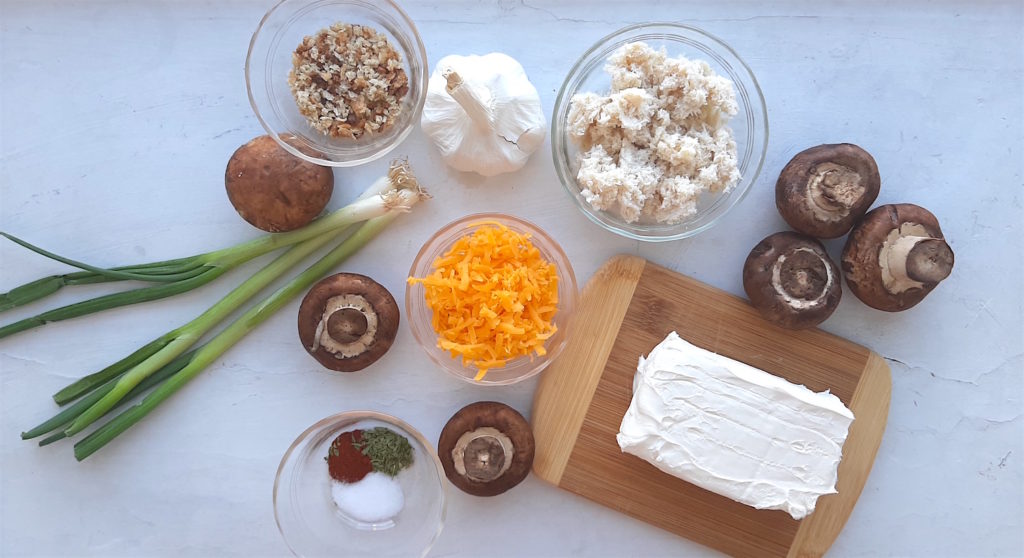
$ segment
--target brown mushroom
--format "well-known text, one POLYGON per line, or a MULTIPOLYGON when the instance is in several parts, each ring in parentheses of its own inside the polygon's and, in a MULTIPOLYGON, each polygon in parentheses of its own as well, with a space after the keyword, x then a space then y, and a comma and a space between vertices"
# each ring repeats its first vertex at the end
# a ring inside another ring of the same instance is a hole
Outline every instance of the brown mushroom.
POLYGON ((795 230, 817 238, 837 238, 848 232, 861 216, 867 211, 878 195, 880 186, 880 178, 877 166, 872 156, 859 146, 845 143, 820 145, 798 153, 783 169, 776 184, 776 203, 781 216, 795 230))
POLYGON ((396 336, 400 318, 398 305, 388 290, 370 278, 359 274, 340 273, 323 279, 313 286, 301 302, 298 314, 298 332, 302 344, 311 355, 325 367, 335 371, 352 372, 365 368, 380 358, 389 350, 396 336))
POLYGON ((912 204, 891 204, 878 207, 868 213, 850 234, 842 254, 842 264, 849 288, 864 303, 876 309, 893 312, 905 310, 917 304, 951 273, 954 262, 954 254, 944 238, 936 217, 926 209, 912 204))
POLYGON ((511 407, 498 402, 487 401, 470 404, 453 415, 442 430, 438 444, 438 453, 447 477, 458 488, 469 494, 479 496, 495 496, 512 488, 526 478, 532 466, 535 448, 533 435, 529 424, 523 416, 511 407))
POLYGON ((829 317, 838 305, 842 294, 839 268, 827 254, 824 247, 818 240, 799 233, 789 231, 776 233, 765 238, 754 247, 746 259, 743 270, 743 286, 751 303, 765 319, 788 329, 803 329, 816 326, 829 317))
MULTIPOLYGON (((309 223, 322 212, 332 195, 334 180, 331 168, 310 163, 287 152, 271 136, 265 135, 256 138, 237 149, 229 160, 225 173, 225 184, 229 200, 242 218, 257 228, 270 232, 282 232, 296 229, 309 223)), ((281 135, 282 139, 304 152, 303 146, 297 145, 293 136, 281 135)))

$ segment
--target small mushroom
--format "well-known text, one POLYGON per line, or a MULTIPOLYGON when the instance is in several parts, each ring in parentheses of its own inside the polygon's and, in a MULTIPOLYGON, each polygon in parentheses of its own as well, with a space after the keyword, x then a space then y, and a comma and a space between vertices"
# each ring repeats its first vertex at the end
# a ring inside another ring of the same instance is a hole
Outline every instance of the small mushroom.
MULTIPOLYGON (((225 173, 225 184, 229 200, 242 218, 259 229, 270 232, 281 232, 297 229, 309 223, 321 213, 330 199, 333 191, 334 179, 331 168, 310 163, 287 152, 271 136, 266 135, 255 138, 237 149, 229 160, 225 173)), ((309 151, 303 146, 297 145, 292 135, 281 135, 282 139, 304 152, 309 151)))
POLYGON ((818 240, 796 232, 779 232, 765 238, 754 247, 746 259, 743 270, 743 286, 751 303, 765 319, 788 329, 803 329, 816 326, 829 317, 837 307, 841 298, 841 280, 838 266, 830 259, 823 246, 818 240))
POLYGON ((479 496, 493 496, 503 493, 521 482, 528 474, 532 466, 535 447, 532 431, 526 419, 514 409, 502 403, 487 401, 470 404, 458 411, 447 423, 442 431, 438 444, 438 452, 447 477, 458 488, 469 494, 479 496))
POLYGON ((891 204, 878 207, 868 213, 850 234, 842 254, 842 264, 849 288, 864 303, 876 309, 893 312, 905 310, 917 304, 951 273, 954 262, 954 254, 944 239, 936 217, 926 209, 912 204, 891 204))
POLYGON ((877 166, 872 156, 860 147, 851 143, 819 145, 798 153, 783 169, 776 184, 776 204, 783 219, 795 230, 817 238, 837 238, 848 232, 874 201, 879 193, 880 178, 877 166))
POLYGON ((365 368, 383 356, 390 348, 396 336, 400 318, 398 305, 388 290, 370 278, 359 274, 340 273, 323 279, 313 286, 301 302, 298 314, 298 329, 301 342, 308 352, 325 367, 335 371, 352 372, 365 368))

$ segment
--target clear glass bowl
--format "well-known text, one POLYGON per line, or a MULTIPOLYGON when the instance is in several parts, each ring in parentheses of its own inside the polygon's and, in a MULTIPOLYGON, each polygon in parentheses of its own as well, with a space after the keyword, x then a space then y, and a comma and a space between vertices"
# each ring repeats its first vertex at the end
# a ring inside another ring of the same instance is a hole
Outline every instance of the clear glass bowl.
POLYGON ((476 381, 477 368, 463 366, 461 358, 453 359, 450 354, 437 346, 438 337, 432 326, 432 312, 425 302, 424 288, 421 284, 407 285, 405 298, 407 322, 417 342, 437 365, 460 379, 478 385, 507 385, 517 383, 540 373, 560 354, 566 343, 569 324, 578 296, 576 279, 567 256, 556 242, 535 224, 513 216, 495 213, 481 213, 463 217, 444 226, 425 243, 415 258, 409 273, 411 277, 423 277, 433 272, 433 263, 460 238, 467 235, 486 222, 498 222, 517 232, 531 234, 531 240, 546 260, 555 264, 558 276, 558 308, 554 318, 557 331, 544 345, 547 354, 543 356, 524 356, 513 360, 501 368, 490 369, 482 380, 476 381))
POLYGON ((622 236, 643 241, 667 241, 693 236, 711 227, 734 206, 742 200, 756 180, 764 162, 768 138, 768 126, 765 102, 755 76, 734 50, 721 40, 697 28, 671 23, 649 23, 629 26, 601 39, 583 55, 571 69, 558 94, 552 119, 552 153, 559 179, 580 210, 595 223, 622 236), (736 141, 739 169, 743 178, 726 193, 705 193, 699 200, 697 213, 683 222, 672 224, 627 223, 616 215, 593 208, 582 196, 576 180, 579 167, 579 150, 570 139, 566 126, 571 97, 580 92, 608 93, 611 86, 611 79, 604 69, 608 57, 621 46, 641 40, 655 49, 664 47, 670 57, 680 56, 706 61, 717 74, 729 78, 734 84, 739 112, 729 121, 736 141))
POLYGON ((249 99, 257 118, 265 129, 284 149, 301 158, 320 165, 342 167, 359 165, 384 156, 404 140, 418 123, 426 95, 428 76, 428 65, 424 46, 414 24, 397 4, 389 0, 282 0, 267 12, 252 36, 245 67, 246 83, 249 99), (292 54, 305 36, 312 35, 336 22, 366 25, 385 34, 392 45, 400 53, 409 81, 409 89, 402 101, 402 109, 397 121, 381 134, 365 134, 359 139, 333 138, 312 127, 299 111, 288 84, 288 75, 292 68, 292 54), (278 136, 288 133, 296 136, 295 146, 284 142, 278 136))
POLYGON ((291 445, 282 458, 274 484, 274 506, 276 522, 290 550, 297 556, 353 556, 393 557, 425 556, 442 530, 446 512, 446 478, 440 461, 433 447, 419 432, 403 421, 385 414, 369 411, 350 411, 328 417, 310 426, 291 445), (397 476, 405 497, 405 505, 401 512, 391 520, 375 524, 365 524, 344 515, 333 502, 327 465, 324 459, 333 440, 341 433, 355 429, 366 429, 378 426, 386 427, 408 438, 414 450, 414 463, 397 476))

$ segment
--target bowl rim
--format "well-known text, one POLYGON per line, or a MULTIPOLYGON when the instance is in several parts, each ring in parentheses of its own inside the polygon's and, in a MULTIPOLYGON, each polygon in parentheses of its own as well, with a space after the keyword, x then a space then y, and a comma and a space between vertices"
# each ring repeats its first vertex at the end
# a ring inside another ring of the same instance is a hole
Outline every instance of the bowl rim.
POLYGON ((282 474, 292 455, 300 445, 315 433, 338 423, 350 420, 375 420, 396 426, 418 441, 425 450, 435 467, 440 487, 440 516, 437 527, 431 539, 421 553, 421 557, 426 556, 437 541, 444 527, 446 520, 448 497, 448 484, 447 477, 434 445, 426 439, 420 431, 405 421, 397 417, 383 412, 366 410, 348 410, 322 418, 305 429, 294 439, 284 453, 276 470, 272 496, 275 522, 285 544, 294 556, 303 556, 293 546, 289 540, 281 523, 280 510, 278 499, 279 489, 282 483, 282 474))
MULTIPOLYGON (((437 337, 436 333, 429 339, 421 339, 418 329, 414 325, 413 299, 423 297, 415 297, 413 291, 418 286, 406 282, 405 299, 405 312, 410 329, 417 343, 432 362, 447 373, 463 381, 476 386, 505 386, 522 382, 543 372, 563 351, 568 342, 568 331, 571 326, 572 316, 579 299, 579 286, 570 259, 559 243, 540 226, 524 218, 502 212, 482 212, 469 214, 451 221, 440 227, 423 244, 410 265, 408 277, 412 277, 420 263, 425 261, 429 247, 442 235, 453 232, 467 231, 479 224, 487 224, 486 221, 511 222, 527 230, 533 237, 541 239, 545 246, 536 246, 543 253, 551 251, 551 259, 557 264, 560 284, 567 278, 566 293, 570 299, 566 308, 558 308, 566 311, 565 323, 560 325, 559 331, 565 330, 566 334, 557 345, 549 348, 543 357, 533 357, 539 362, 522 375, 505 380, 489 380, 485 378, 477 382, 472 376, 458 374, 455 369, 466 369, 458 359, 441 360, 446 353, 438 354, 431 350, 437 337)), ((450 246, 451 242, 446 242, 442 247, 442 251, 450 246)), ((523 355, 510 362, 531 357, 523 355)), ((432 263, 426 262, 426 267, 431 267, 432 263)), ((428 324, 426 329, 433 330, 428 324)), ((452 242, 459 237, 455 236, 452 242)))
POLYGON ((577 207, 588 219, 602 228, 624 237, 645 242, 667 242, 695 236, 714 226, 749 194, 760 175, 766 160, 770 132, 767 107, 762 89, 753 71, 744 59, 728 44, 717 36, 695 26, 668 21, 655 21, 628 25, 602 37, 577 58, 563 81, 555 100, 551 121, 551 151, 556 173, 563 188, 577 207), (609 214, 615 222, 610 224, 598 218, 597 212, 602 211, 594 209, 581 198, 575 177, 568 176, 568 163, 562 155, 566 141, 559 115, 567 101, 569 85, 578 75, 585 61, 608 44, 623 36, 647 29, 671 29, 694 34, 705 39, 703 43, 732 56, 749 78, 753 87, 755 108, 759 107, 763 120, 764 141, 757 158, 756 164, 745 187, 735 195, 721 213, 700 226, 673 234, 647 234, 633 230, 629 225, 609 214))
POLYGON ((298 149, 281 139, 279 135, 292 133, 288 130, 274 130, 263 115, 254 95, 251 74, 254 50, 265 26, 274 13, 286 3, 303 2, 307 4, 320 3, 329 4, 332 0, 280 0, 267 10, 259 22, 250 39, 245 61, 244 70, 247 98, 257 120, 268 135, 272 137, 287 152, 308 162, 323 166, 334 167, 354 167, 382 158, 405 141, 419 122, 419 117, 425 104, 429 75, 429 61, 422 38, 414 22, 400 5, 393 0, 374 0, 370 2, 363 0, 333 0, 336 4, 371 4, 382 10, 391 10, 413 31, 408 38, 412 40, 413 51, 422 62, 419 76, 423 86, 412 108, 413 115, 405 128, 395 134, 391 141, 375 150, 358 158, 341 160, 312 156, 298 149))

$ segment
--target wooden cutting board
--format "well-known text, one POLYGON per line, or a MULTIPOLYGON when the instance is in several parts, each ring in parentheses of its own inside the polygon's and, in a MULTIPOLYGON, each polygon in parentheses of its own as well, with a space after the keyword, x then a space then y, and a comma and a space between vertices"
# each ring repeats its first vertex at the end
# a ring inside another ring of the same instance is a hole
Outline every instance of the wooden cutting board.
POLYGON ((884 360, 864 347, 819 330, 791 331, 770 325, 742 299, 636 257, 618 256, 606 263, 586 285, 569 334, 568 347, 542 376, 535 398, 531 419, 536 441, 534 473, 554 485, 727 554, 748 558, 822 556, 838 535, 849 516, 869 474, 885 428, 891 392, 891 375, 884 360), (621 452, 614 437, 631 399, 631 386, 639 355, 647 355, 671 330, 696 345, 804 385, 816 392, 829 389, 855 413, 838 472, 838 493, 820 498, 814 513, 800 522, 779 510, 757 510, 663 473, 643 460, 621 452))

